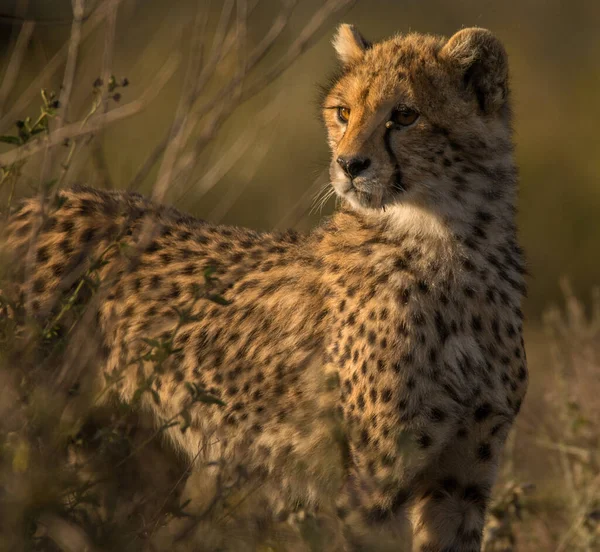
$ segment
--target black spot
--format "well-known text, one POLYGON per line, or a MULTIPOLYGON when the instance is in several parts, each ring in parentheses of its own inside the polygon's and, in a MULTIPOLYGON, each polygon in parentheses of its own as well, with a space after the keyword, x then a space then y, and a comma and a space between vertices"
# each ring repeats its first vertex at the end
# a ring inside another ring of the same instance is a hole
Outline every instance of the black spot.
POLYGON ((414 324, 418 326, 421 326, 425 324, 425 319, 424 315, 420 312, 414 312, 412 315, 412 319, 414 324))
POLYGON ((407 305, 410 299, 410 290, 411 289, 407 288, 400 293, 400 301, 403 305, 407 305))
POLYGON ((385 403, 389 403, 392 399, 393 394, 391 389, 390 388, 386 388, 382 391, 381 395, 382 401, 385 403))
POLYGON ((483 461, 489 461, 492 457, 492 452, 491 447, 489 443, 481 443, 478 447, 477 451, 477 455, 480 460, 483 461))
POLYGON ((370 395, 371 401, 374 405, 375 404, 377 403, 377 390, 374 388, 373 387, 370 391, 370 395))
POLYGON ((365 406, 365 402, 363 394, 359 394, 358 398, 357 399, 357 405, 358 407, 361 411, 364 410, 365 406))
POLYGON ((46 287, 46 284, 43 278, 38 278, 34 280, 33 285, 33 289, 34 293, 40 294, 44 292, 46 287))
POLYGON ((38 263, 43 264, 45 264, 49 259, 49 257, 48 248, 44 246, 45 247, 40 247, 37 251, 36 258, 38 263))
POLYGON ((440 423, 444 421, 446 419, 446 415, 444 411, 437 407, 432 408, 432 409, 430 413, 430 417, 432 421, 436 423, 440 423))
POLYGON ((432 444, 432 440, 431 436, 426 433, 421 433, 418 438, 417 442, 420 448, 425 449, 429 448, 432 444))
POLYGON ((150 288, 153 289, 157 289, 160 285, 162 281, 162 279, 159 275, 155 274, 151 277, 150 282, 150 288))
POLYGON ((365 511, 363 515, 367 523, 371 525, 381 523, 389 518, 390 512, 381 507, 375 507, 365 511))
POLYGON ((87 243, 91 242, 94 238, 96 231, 94 228, 88 228, 82 232, 81 237, 81 241, 85 243, 87 243))
POLYGON ((400 489, 394 496, 394 500, 392 500, 391 508, 393 512, 404 506, 410 499, 411 495, 410 490, 406 489, 400 489))
POLYGON ((438 335, 442 343, 446 341, 449 336, 449 331, 448 327, 443 319, 442 315, 440 311, 436 311, 435 318, 435 322, 438 335))
POLYGON ((69 234, 73 231, 74 227, 74 223, 72 221, 66 220, 68 221, 63 221, 61 225, 60 226, 60 230, 65 233, 69 234))
POLYGON ((73 253, 74 249, 71 243, 68 239, 64 239, 59 245, 59 249, 67 256, 71 255, 73 253))
POLYGON ((466 486, 463 492, 463 499, 467 501, 471 502, 475 504, 482 510, 484 509, 487 498, 483 490, 477 485, 472 484, 466 486))
POLYGON ((458 481, 455 477, 447 476, 440 481, 440 486, 446 493, 451 494, 455 492, 458 488, 458 481))
POLYGON ((405 270, 408 268, 408 264, 406 260, 403 258, 397 258, 394 263, 394 268, 398 270, 405 270))
POLYGON ((489 417, 492 411, 491 405, 488 403, 484 403, 477 407, 474 413, 474 417, 476 422, 480 422, 484 420, 489 417))

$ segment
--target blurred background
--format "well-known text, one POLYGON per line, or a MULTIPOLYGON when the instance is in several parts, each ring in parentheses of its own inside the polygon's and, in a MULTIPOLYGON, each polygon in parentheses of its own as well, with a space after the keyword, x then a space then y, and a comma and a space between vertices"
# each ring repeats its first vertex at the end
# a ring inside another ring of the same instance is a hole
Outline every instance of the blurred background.
MULTIPOLYGON (((98 187, 134 189, 209 220, 259 229, 286 228, 310 229, 334 209, 333 200, 313 212, 315 194, 327 184, 328 151, 318 109, 318 88, 337 67, 330 41, 339 22, 354 23, 367 38, 375 41, 393 34, 414 31, 450 36, 463 26, 489 27, 504 43, 510 56, 517 158, 521 173, 519 227, 529 266, 529 296, 525 307, 532 383, 519 426, 509 445, 502 481, 506 493, 498 531, 512 531, 522 550, 592 550, 597 545, 599 512, 598 429, 600 302, 594 307, 594 286, 600 282, 600 101, 600 3, 587 0, 403 0, 316 1, 264 0, 233 1, 159 0, 0 0, 0 135, 15 135, 15 121, 39 116, 41 88, 54 92, 63 101, 50 125, 50 134, 70 129, 79 133, 51 150, 42 147, 28 157, 14 190, 15 197, 33 194, 41 185, 86 182, 98 187), (527 530, 504 526, 520 516, 527 530), (71 23, 79 8, 80 24, 71 23), (529 482, 537 488, 527 495, 529 482), (110 74, 117 79, 107 88, 110 74)), ((16 147, 0 143, 0 166, 16 159, 3 157, 16 147)), ((7 184, 0 194, 11 194, 7 184)))

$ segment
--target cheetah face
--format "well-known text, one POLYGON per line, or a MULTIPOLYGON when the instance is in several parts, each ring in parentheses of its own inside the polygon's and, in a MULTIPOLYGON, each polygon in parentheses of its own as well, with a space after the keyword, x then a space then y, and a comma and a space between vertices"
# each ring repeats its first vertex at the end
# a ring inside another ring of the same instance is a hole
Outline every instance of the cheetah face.
POLYGON ((333 42, 343 66, 341 73, 326 93, 322 106, 331 151, 330 180, 337 194, 357 210, 384 210, 391 205, 410 203, 433 207, 453 201, 459 203, 470 190, 463 174, 475 172, 472 165, 489 151, 510 148, 510 134, 506 55, 500 42, 488 31, 481 29, 465 29, 448 40, 437 37, 418 35, 397 36, 381 43, 370 44, 351 26, 342 24, 333 42))

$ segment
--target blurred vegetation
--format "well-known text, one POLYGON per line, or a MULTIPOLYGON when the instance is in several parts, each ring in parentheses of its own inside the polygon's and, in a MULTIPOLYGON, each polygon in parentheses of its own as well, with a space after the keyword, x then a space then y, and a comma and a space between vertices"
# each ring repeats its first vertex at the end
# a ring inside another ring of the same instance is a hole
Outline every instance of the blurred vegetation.
MULTIPOLYGON (((521 173, 519 226, 530 266, 527 345, 531 376, 529 395, 509 443, 488 526, 487 551, 596 550, 599 545, 600 494, 599 451, 600 300, 591 291, 600 280, 600 143, 595 125, 600 118, 599 26, 600 4, 583 0, 527 0, 516 2, 421 0, 359 0, 348 11, 328 17, 288 68, 246 101, 234 103, 234 109, 216 122, 208 111, 193 125, 178 176, 165 187, 160 199, 208 220, 259 228, 290 226, 308 230, 333 208, 332 202, 321 212, 310 212, 315 193, 327 179, 328 153, 318 113, 316 87, 336 65, 329 41, 336 23, 353 22, 371 40, 410 30, 450 35, 463 25, 490 27, 505 43, 511 59, 517 152, 521 173), (562 309, 548 307, 566 300, 562 309)), ((195 37, 198 2, 191 0, 156 1, 122 0, 116 13, 112 56, 107 56, 108 22, 89 26, 96 9, 110 0, 88 0, 85 5, 82 37, 66 116, 56 99, 64 95, 65 56, 53 63, 56 54, 70 42, 72 10, 70 0, 3 0, 0 9, 0 135, 15 137, 0 143, 0 155, 71 124, 91 127, 96 118, 146 98, 132 113, 94 131, 60 143, 50 154, 43 148, 34 156, 2 166, 0 190, 1 211, 21 197, 82 181, 105 188, 135 188, 149 196, 165 175, 161 157, 144 173, 145 160, 170 133, 189 86, 190 65, 199 53, 210 60, 210 45, 219 39, 219 21, 228 2, 207 2, 201 37, 195 37), (20 35, 24 44, 17 74, 10 75, 20 35), (25 36, 19 18, 35 21, 25 36)), ((0 303, 0 550, 79 550, 93 542, 98 550, 142 549, 151 540, 159 550, 174 546, 168 524, 187 520, 181 491, 188 473, 156 443, 156 428, 147 428, 126 405, 115 414, 93 411, 89 402, 55 395, 50 376, 39 373, 39 358, 47 353, 48 342, 22 349, 18 305, 0 303), (98 479, 103 483, 101 490, 87 486, 98 479)), ((254 534, 248 549, 279 550, 282 542, 310 542, 319 551, 329 527, 313 526, 311 519, 295 524, 240 526, 244 508, 231 515, 226 508, 239 503, 239 489, 234 488, 215 519, 226 524, 206 525, 188 542, 213 550, 223 530, 240 551, 254 534)), ((260 76, 284 58, 323 1, 303 0, 296 5, 277 38, 255 68, 260 76)), ((257 47, 273 27, 275 15, 292 3, 266 0, 248 3, 245 51, 257 47)), ((209 101, 236 73, 236 56, 224 56, 199 93, 200 103, 209 101)))

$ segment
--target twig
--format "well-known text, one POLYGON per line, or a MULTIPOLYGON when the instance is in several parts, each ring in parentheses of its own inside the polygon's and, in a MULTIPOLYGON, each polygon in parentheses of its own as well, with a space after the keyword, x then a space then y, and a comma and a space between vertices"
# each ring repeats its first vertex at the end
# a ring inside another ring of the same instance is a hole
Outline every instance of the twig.
POLYGON ((114 109, 107 113, 93 118, 83 127, 79 121, 68 125, 53 133, 48 137, 32 140, 25 145, 0 155, 0 165, 7 165, 31 156, 41 151, 47 146, 52 147, 63 142, 66 138, 70 139, 96 132, 105 126, 133 115, 141 111, 153 100, 175 73, 181 61, 181 55, 176 52, 171 55, 156 75, 152 85, 147 88, 138 99, 114 109))
MULTIPOLYGON (((2 132, 13 124, 20 114, 39 93, 39 91, 48 80, 60 67, 68 51, 68 45, 64 45, 45 66, 44 68, 31 83, 27 89, 19 97, 12 107, 0 120, 0 132, 2 132)), ((81 32, 81 41, 85 40, 105 18, 110 10, 111 4, 107 2, 100 2, 97 9, 90 16, 81 32)), ((120 2, 123 0, 114 0, 120 2)))
MULTIPOLYGON (((268 33, 249 55, 246 64, 244 73, 233 78, 214 95, 212 100, 194 110, 185 139, 186 143, 196 124, 202 117, 212 112, 211 120, 197 139, 190 153, 182 158, 180 170, 188 169, 184 179, 191 173, 191 169, 206 145, 214 136, 237 107, 257 94, 281 74, 303 53, 307 50, 318 37, 318 33, 327 19, 341 10, 350 6, 356 0, 341 0, 329 1, 320 9, 314 15, 280 61, 246 89, 242 88, 246 73, 250 72, 254 68, 263 60, 287 25, 292 11, 296 4, 296 0, 291 0, 277 18, 268 33), (235 102, 230 98, 233 93, 235 102)), ((152 157, 157 158, 167 145, 162 143, 153 152, 152 157)))
MULTIPOLYGON (((114 45, 115 39, 117 14, 120 0, 112 0, 106 23, 104 46, 102 64, 101 78, 107 89, 112 72, 113 59, 114 55, 114 45)), ((103 111, 105 114, 108 110, 109 96, 107 95, 104 101, 103 111)))
MULTIPOLYGON (((77 147, 78 154, 75 158, 75 162, 69 161, 68 169, 74 179, 86 161, 86 157, 81 155, 81 150, 89 147, 92 161, 92 166, 98 176, 102 181, 102 187, 110 189, 114 187, 111 180, 110 175, 99 140, 102 135, 102 129, 100 129, 97 134, 91 134, 86 137, 82 144, 72 145, 72 154, 77 147)), ((111 95, 108 93, 110 78, 112 74, 112 69, 117 16, 120 0, 108 0, 112 8, 108 14, 106 21, 104 37, 104 47, 102 59, 102 67, 100 76, 104 84, 104 88, 107 92, 102 103, 102 113, 107 114, 111 95)), ((69 157, 73 158, 73 154, 69 157)))
POLYGON ((269 143, 261 143, 256 148, 252 160, 252 166, 245 169, 244 174, 241 180, 237 180, 235 184, 229 192, 224 195, 208 216, 208 220, 214 223, 219 223, 241 196, 254 177, 273 142, 269 143))
POLYGON ((220 152, 219 159, 211 166, 209 166, 204 169, 202 178, 179 193, 177 200, 180 200, 193 189, 194 191, 194 200, 198 200, 214 187, 232 168, 254 143, 257 133, 275 120, 281 105, 281 94, 272 101, 254 117, 254 124, 245 128, 240 134, 234 143, 226 151, 220 152))
POLYGON ((28 44, 35 26, 34 21, 26 21, 22 26, 17 39, 7 68, 0 89, 0 114, 2 113, 4 105, 13 88, 18 76, 24 55, 28 44))
POLYGON ((253 69, 268 53, 287 25, 298 0, 290 0, 274 22, 267 34, 244 61, 243 65, 239 67, 236 75, 213 96, 213 100, 199 109, 194 110, 187 126, 184 142, 189 140, 199 120, 206 115, 211 116, 188 153, 181 159, 177 169, 180 174, 179 181, 185 183, 189 177, 198 159, 205 147, 214 137, 223 124, 235 110, 239 106, 243 91, 243 83, 247 73, 253 69))
POLYGON ((579 528, 585 521, 588 511, 595 500, 597 500, 597 493, 600 487, 600 474, 593 479, 588 487, 589 491, 589 494, 586 500, 582 504, 580 509, 568 531, 564 534, 557 547, 555 552, 564 552, 573 536, 579 528))
MULTIPOLYGON (((197 122, 206 115, 213 112, 209 127, 197 140, 192 155, 196 159, 206 144, 239 105, 259 93, 273 79, 277 77, 298 57, 307 50, 318 37, 318 32, 329 17, 354 3, 356 0, 342 0, 328 1, 311 19, 298 38, 288 50, 283 59, 272 68, 264 78, 260 78, 247 89, 240 92, 240 87, 246 75, 262 61, 286 27, 297 0, 292 0, 286 3, 285 7, 274 22, 267 34, 251 52, 246 62, 244 74, 236 76, 214 94, 213 99, 193 110, 193 121, 188 126, 187 134, 184 141, 187 142, 197 122), (231 95, 238 90, 236 103, 230 102, 231 95), (229 103, 226 109, 222 106, 225 98, 229 103), (213 114, 216 108, 218 115, 213 114)), ((165 137, 148 157, 130 184, 130 189, 137 189, 168 146, 168 137, 165 137)), ((199 97, 204 87, 198 86, 195 97, 199 97)), ((193 164, 188 161, 192 156, 184 156, 188 166, 193 164)))
MULTIPOLYGON (((234 42, 235 34, 233 30, 226 34, 227 25, 233 6, 233 0, 226 0, 223 5, 220 17, 216 29, 211 50, 211 54, 195 84, 193 101, 195 102, 209 80, 213 75, 218 63, 230 50, 234 42)), ((129 190, 137 190, 148 175, 169 144, 170 133, 168 133, 145 160, 128 186, 129 190)), ((255 1, 255 7, 259 0, 255 1)))
POLYGON ((66 64, 59 99, 62 115, 57 121, 56 130, 60 129, 66 122, 68 117, 68 112, 74 78, 77 65, 77 60, 82 37, 81 29, 84 12, 84 0, 72 0, 73 19, 68 47, 66 64))
POLYGON ((592 456, 592 452, 588 449, 571 445, 567 445, 560 442, 556 443, 543 439, 536 439, 536 444, 554 450, 562 452, 578 457, 582 461, 586 463, 590 463, 592 456))
POLYGON ((195 21, 191 33, 192 37, 188 65, 183 85, 183 92, 177 108, 175 120, 172 125, 169 138, 169 142, 152 194, 153 199, 159 202, 163 200, 168 186, 170 182, 177 158, 183 145, 183 132, 187 122, 188 116, 194 100, 194 85, 198 77, 202 63, 202 38, 207 25, 209 10, 201 0, 198 3, 195 21))

